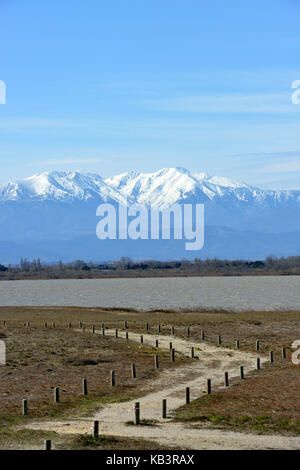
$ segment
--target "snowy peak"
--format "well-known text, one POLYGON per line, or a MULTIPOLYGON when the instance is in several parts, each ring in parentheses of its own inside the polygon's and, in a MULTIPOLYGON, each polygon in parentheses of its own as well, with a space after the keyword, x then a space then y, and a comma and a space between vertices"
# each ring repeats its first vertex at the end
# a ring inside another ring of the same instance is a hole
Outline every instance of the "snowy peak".
POLYGON ((94 174, 85 174, 78 171, 60 172, 55 171, 51 172, 45 172, 37 174, 19 181, 9 183, 0 187, 0 200, 4 201, 11 200, 19 201, 26 200, 52 200, 63 201, 82 200, 86 201, 92 198, 101 198, 105 201, 109 199, 124 201, 124 198, 118 192, 106 184, 101 176, 94 174))

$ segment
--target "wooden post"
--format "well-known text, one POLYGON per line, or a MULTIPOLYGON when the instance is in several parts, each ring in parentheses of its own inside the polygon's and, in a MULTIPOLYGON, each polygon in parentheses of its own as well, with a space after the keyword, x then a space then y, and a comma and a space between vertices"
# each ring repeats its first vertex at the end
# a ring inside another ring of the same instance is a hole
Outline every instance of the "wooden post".
POLYGON ((171 351, 173 347, 172 342, 169 342, 169 350, 171 351))
POLYGON ((159 356, 157 355, 154 356, 155 362, 155 369, 159 369, 159 356))
POLYGON ((191 347, 191 358, 194 358, 195 357, 194 352, 194 347, 191 347))
POLYGON ((140 423, 140 404, 141 403, 137 402, 135 404, 135 412, 134 423, 135 425, 139 425, 140 423))
POLYGON ((150 330, 149 329, 149 325, 148 322, 146 322, 145 327, 146 331, 150 330))
POLYGON ((270 363, 273 363, 274 361, 274 356, 273 351, 270 351, 269 354, 270 359, 270 363))
POLYGON ((224 375, 224 383, 225 387, 228 387, 229 385, 229 381, 228 372, 225 372, 224 375))
POLYGON ((132 363, 131 366, 132 378, 136 378, 136 367, 135 363, 132 363))
POLYGON ((118 338, 118 330, 116 327, 115 332, 115 338, 118 338))
POLYGON ((51 451, 51 440, 45 440, 44 443, 44 447, 46 451, 51 451))
POLYGON ((54 390, 54 402, 57 403, 60 401, 59 387, 55 387, 54 390))
POLYGON ((111 371, 111 386, 115 386, 115 371, 111 371))
POLYGON ((259 370, 260 370, 261 366, 260 368, 260 359, 258 356, 257 360, 256 369, 259 370))
POLYGON ((83 395, 86 395, 84 396, 88 395, 88 391, 87 380, 85 377, 82 382, 83 390, 83 395))
POLYGON ((105 336, 105 329, 106 328, 102 327, 102 336, 105 336))
POLYGON ((171 328, 171 334, 174 335, 175 335, 175 328, 173 325, 171 328))
POLYGON ((47 322, 44 322, 44 327, 46 330, 47 326, 47 322))
POLYGON ((201 340, 204 341, 205 335, 204 330, 201 330, 201 340))
POLYGON ((157 338, 155 344, 156 348, 160 347, 159 346, 159 341, 157 338))
POLYGON ((219 335, 217 339, 217 345, 220 346, 221 346, 221 336, 219 335))
POLYGON ((161 326, 159 323, 158 328, 158 333, 161 333, 161 326))
POLYGON ((189 404, 190 402, 190 388, 188 387, 186 387, 186 404, 189 404))
POLYGON ((105 328, 105 324, 103 322, 101 325, 101 328, 105 328))
POLYGON ((95 326, 93 324, 92 329, 92 333, 95 334, 95 326))
POLYGON ((22 412, 24 416, 28 415, 28 406, 27 399, 23 399, 22 402, 22 412))
POLYGON ((256 351, 259 351, 260 347, 260 341, 258 340, 256 340, 256 351))
POLYGON ((286 348, 284 347, 282 347, 282 358, 285 359, 286 357, 286 348))
POLYGON ((187 330, 187 337, 190 337, 190 328, 188 325, 187 330))
POLYGON ((143 335, 141 335, 140 338, 140 343, 143 344, 143 335))
POLYGON ((211 394, 211 379, 207 379, 207 394, 211 394))
POLYGON ((98 438, 99 436, 99 421, 94 421, 93 430, 93 436, 94 438, 98 438))
POLYGON ((240 378, 243 379, 244 379, 244 366, 240 366, 240 378))
POLYGON ((127 321, 125 319, 124 324, 124 329, 127 329, 128 327, 127 321))
POLYGON ((239 349, 240 347, 240 342, 237 338, 236 343, 236 349, 239 349))
POLYGON ((175 350, 176 349, 172 348, 171 353, 171 361, 174 362, 175 362, 175 350))
POLYGON ((129 338, 129 334, 127 330, 125 334, 126 340, 130 339, 129 338))
POLYGON ((162 418, 165 419, 167 418, 167 401, 168 400, 164 399, 162 401, 162 418))
POLYGON ((79 324, 79 328, 82 329, 83 324, 82 323, 80 320, 79 324))

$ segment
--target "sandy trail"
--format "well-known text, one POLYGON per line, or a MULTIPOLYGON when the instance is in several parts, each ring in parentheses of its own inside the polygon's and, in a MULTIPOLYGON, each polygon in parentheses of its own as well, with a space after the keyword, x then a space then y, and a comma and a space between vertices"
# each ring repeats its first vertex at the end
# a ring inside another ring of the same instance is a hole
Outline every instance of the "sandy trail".
MULTIPOLYGON (((136 399, 125 402, 107 405, 88 419, 77 419, 65 421, 53 421, 32 423, 26 427, 33 429, 51 430, 60 433, 66 433, 91 434, 93 420, 99 420, 100 434, 141 438, 158 442, 167 449, 176 446, 186 449, 300 449, 300 437, 294 437, 274 435, 265 436, 210 429, 194 429, 183 423, 174 423, 170 421, 171 412, 185 403, 185 387, 190 387, 191 400, 197 398, 206 392, 207 377, 212 380, 212 388, 224 386, 224 371, 228 371, 230 379, 239 376, 239 366, 244 365, 246 379, 249 371, 255 369, 257 355, 237 350, 232 350, 216 346, 203 342, 199 343, 189 340, 174 337, 174 336, 143 334, 144 345, 155 346, 155 340, 159 338, 159 348, 169 350, 170 341, 177 352, 190 356, 191 347, 194 346, 196 359, 190 364, 164 371, 159 377, 151 381, 147 380, 144 385, 144 390, 151 389, 159 390, 136 399), (133 421, 135 401, 140 403, 141 419, 156 420, 155 425, 127 426, 126 422, 133 421), (162 419, 162 399, 167 399, 168 419, 162 419)), ((140 334, 129 332, 129 340, 140 342, 140 334)), ((105 335, 115 336, 115 330, 106 330, 105 335)), ((125 331, 119 331, 119 337, 125 337, 125 331)), ((267 358, 261 357, 262 365, 267 362, 267 358)), ((116 385, 122 379, 116 376, 116 385)))

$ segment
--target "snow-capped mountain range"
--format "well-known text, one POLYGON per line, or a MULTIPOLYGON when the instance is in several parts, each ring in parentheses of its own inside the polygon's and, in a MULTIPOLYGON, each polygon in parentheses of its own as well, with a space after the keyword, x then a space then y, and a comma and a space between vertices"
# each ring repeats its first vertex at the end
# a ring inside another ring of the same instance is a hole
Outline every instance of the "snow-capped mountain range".
POLYGON ((178 241, 171 244, 161 240, 145 241, 101 241, 96 238, 95 231, 98 220, 96 216, 96 208, 103 202, 114 204, 141 204, 163 209, 176 203, 203 203, 205 208, 205 243, 203 251, 192 255, 207 257, 216 256, 222 258, 261 258, 270 254, 283 255, 300 254, 300 191, 295 190, 281 191, 264 190, 222 177, 210 176, 204 173, 192 173, 183 168, 165 168, 152 173, 127 172, 110 178, 104 178, 99 175, 76 171, 62 172, 55 171, 46 172, 0 186, 0 262, 17 262, 20 256, 31 258, 38 257, 52 262, 59 259, 70 260, 77 258, 99 261, 124 256, 166 259, 183 257, 187 255, 178 241))
POLYGON ((95 200, 114 201, 118 203, 135 203, 163 207, 182 202, 207 202, 211 201, 226 202, 274 206, 281 203, 290 203, 300 204, 300 190, 279 191, 263 190, 244 183, 239 183, 223 177, 211 176, 204 173, 197 173, 193 174, 183 168, 165 168, 153 173, 128 172, 112 177, 104 179, 100 175, 76 171, 62 172, 55 171, 38 174, 25 179, 0 185, 0 202, 9 201, 58 201, 62 202, 78 200, 82 201, 95 200))

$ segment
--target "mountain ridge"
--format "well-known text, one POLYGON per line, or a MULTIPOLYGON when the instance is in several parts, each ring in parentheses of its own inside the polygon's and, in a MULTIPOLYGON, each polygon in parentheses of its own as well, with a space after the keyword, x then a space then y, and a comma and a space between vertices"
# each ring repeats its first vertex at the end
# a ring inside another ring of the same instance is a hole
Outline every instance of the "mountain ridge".
POLYGON ((0 202, 9 201, 17 201, 17 202, 38 200, 59 201, 74 201, 78 200, 85 201, 92 199, 125 204, 126 200, 130 203, 144 204, 150 206, 166 207, 176 203, 189 202, 206 202, 210 201, 273 206, 284 203, 300 205, 300 190, 267 190, 218 176, 210 176, 205 173, 197 173, 193 174, 185 168, 178 167, 176 168, 166 168, 150 173, 142 173, 133 171, 127 172, 111 177, 105 178, 95 173, 86 173, 78 171, 48 171, 28 177, 22 180, 13 181, 0 185, 0 202))

